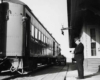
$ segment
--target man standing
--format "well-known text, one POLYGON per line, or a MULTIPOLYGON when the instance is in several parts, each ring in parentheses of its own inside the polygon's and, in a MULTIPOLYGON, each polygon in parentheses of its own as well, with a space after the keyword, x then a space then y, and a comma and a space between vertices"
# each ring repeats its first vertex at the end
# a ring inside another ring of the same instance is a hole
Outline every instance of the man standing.
POLYGON ((74 51, 74 54, 77 66, 78 70, 78 77, 79 79, 83 79, 84 77, 84 69, 83 65, 84 57, 84 47, 82 43, 81 43, 79 38, 75 38, 74 40, 77 46, 76 47, 74 51))

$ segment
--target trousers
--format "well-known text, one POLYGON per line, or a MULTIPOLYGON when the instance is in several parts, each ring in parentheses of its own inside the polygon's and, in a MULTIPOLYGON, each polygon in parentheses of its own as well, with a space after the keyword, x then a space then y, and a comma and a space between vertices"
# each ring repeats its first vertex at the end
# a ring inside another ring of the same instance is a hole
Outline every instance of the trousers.
POLYGON ((84 70, 83 63, 84 59, 80 59, 76 60, 76 61, 78 73, 78 77, 80 78, 84 78, 84 70))

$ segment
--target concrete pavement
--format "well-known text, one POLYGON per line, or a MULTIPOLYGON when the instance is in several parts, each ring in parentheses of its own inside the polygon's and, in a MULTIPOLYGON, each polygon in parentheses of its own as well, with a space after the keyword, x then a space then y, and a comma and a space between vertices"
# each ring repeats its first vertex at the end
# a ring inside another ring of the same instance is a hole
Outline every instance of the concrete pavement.
POLYGON ((6 79, 6 75, 4 76, 5 75, 0 75, 0 80, 100 80, 100 71, 96 72, 98 71, 85 71, 87 70, 84 71, 85 77, 84 79, 77 79, 78 75, 76 65, 77 64, 73 64, 69 63, 65 66, 54 66, 46 68, 45 69, 34 72, 33 72, 30 74, 22 76, 8 77, 6 79))
POLYGON ((69 68, 66 75, 66 80, 100 80, 100 72, 98 71, 99 72, 95 71, 89 71, 85 70, 84 73, 84 79, 77 79, 78 75, 77 69, 75 64, 69 64, 69 68))

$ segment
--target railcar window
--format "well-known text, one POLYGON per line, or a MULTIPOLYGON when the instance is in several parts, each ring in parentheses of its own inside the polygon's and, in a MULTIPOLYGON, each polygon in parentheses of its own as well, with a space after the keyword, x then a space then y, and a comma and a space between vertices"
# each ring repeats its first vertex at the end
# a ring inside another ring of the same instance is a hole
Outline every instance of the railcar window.
POLYGON ((57 54, 58 52, 58 45, 57 47, 57 54))
POLYGON ((41 32, 39 30, 39 40, 41 40, 41 32))
POLYGON ((40 32, 40 39, 42 42, 42 32, 40 32))
POLYGON ((46 40, 47 44, 48 42, 48 37, 46 40))
POLYGON ((50 46, 51 48, 50 49, 52 50, 52 41, 50 39, 50 46))
POLYGON ((37 38, 39 41, 39 30, 37 30, 37 38))
POLYGON ((38 31, 36 27, 35 30, 35 37, 37 40, 38 31))
POLYGON ((44 42, 45 44, 45 39, 46 37, 44 35, 44 42))
POLYGON ((33 38, 34 36, 34 26, 32 25, 31 30, 31 34, 33 38))
POLYGON ((41 40, 42 42, 42 37, 43 35, 41 31, 41 33, 41 40))
POLYGON ((51 40, 51 46, 53 51, 53 42, 51 40))
POLYGON ((48 38, 48 43, 50 46, 50 40, 48 38))
POLYGON ((47 42, 49 45, 49 39, 47 37, 47 42))
POLYGON ((43 37, 44 37, 42 33, 42 40, 43 42, 43 37))
POLYGON ((43 35, 43 43, 44 41, 44 33, 43 35))
POLYGON ((96 33, 95 28, 93 28, 91 29, 90 30, 91 42, 91 56, 96 56, 96 33))
POLYGON ((51 45, 51 39, 50 41, 50 47, 51 45))
POLYGON ((47 43, 49 46, 49 39, 47 37, 47 43))
POLYGON ((47 42, 47 36, 46 38, 46 44, 47 42))
POLYGON ((49 39, 49 46, 51 44, 49 39))
POLYGON ((52 40, 51 42, 51 47, 53 47, 52 40))
POLYGON ((47 37, 45 35, 45 43, 47 43, 47 37))
POLYGON ((47 42, 47 36, 46 38, 46 44, 47 42))

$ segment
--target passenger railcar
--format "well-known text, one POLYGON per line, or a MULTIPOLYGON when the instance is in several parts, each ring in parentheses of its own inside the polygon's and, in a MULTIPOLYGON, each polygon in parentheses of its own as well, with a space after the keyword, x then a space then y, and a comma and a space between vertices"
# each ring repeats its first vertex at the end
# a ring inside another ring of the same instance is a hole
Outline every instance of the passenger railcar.
POLYGON ((30 8, 27 5, 20 1, 16 0, 3 0, 2 4, 1 2, 0 5, 0 71, 8 70, 12 72, 17 71, 20 73, 23 73, 23 70, 27 71, 36 69, 39 65, 46 64, 53 64, 55 61, 56 56, 59 54, 60 49, 60 45, 55 39, 43 25, 36 17, 32 12, 30 8))

